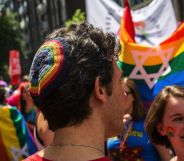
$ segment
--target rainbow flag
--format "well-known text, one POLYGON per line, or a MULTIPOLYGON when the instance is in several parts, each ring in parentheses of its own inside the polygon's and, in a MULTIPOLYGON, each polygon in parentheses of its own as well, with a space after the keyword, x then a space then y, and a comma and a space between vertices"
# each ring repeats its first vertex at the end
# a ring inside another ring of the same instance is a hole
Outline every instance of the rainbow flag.
POLYGON ((26 123, 22 115, 17 109, 18 108, 14 107, 6 105, 7 106, 0 106, 0 161, 20 161, 24 158, 36 152, 37 150, 36 144, 35 144, 31 135, 27 128, 26 123))
POLYGON ((179 85, 184 86, 184 23, 182 23, 172 35, 167 39, 158 45, 156 46, 149 46, 138 44, 134 41, 133 29, 133 25, 131 17, 130 9, 128 3, 125 6, 126 9, 122 18, 121 22, 120 31, 119 35, 122 48, 121 52, 119 56, 118 66, 123 70, 125 76, 127 76, 135 81, 140 92, 142 98, 144 102, 149 104, 159 92, 161 89, 167 85, 179 85))

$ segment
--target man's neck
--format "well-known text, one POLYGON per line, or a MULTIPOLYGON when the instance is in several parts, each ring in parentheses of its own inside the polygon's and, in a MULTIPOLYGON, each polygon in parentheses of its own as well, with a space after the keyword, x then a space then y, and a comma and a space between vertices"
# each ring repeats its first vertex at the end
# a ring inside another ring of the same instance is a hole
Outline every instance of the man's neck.
POLYGON ((102 122, 98 120, 98 118, 94 119, 90 118, 80 125, 78 126, 73 126, 56 130, 55 132, 53 141, 50 146, 47 147, 44 151, 46 158, 54 160, 54 158, 59 158, 66 161, 69 160, 73 160, 77 161, 84 160, 90 160, 99 158, 104 156, 104 139, 105 141, 104 129, 102 125, 102 122))

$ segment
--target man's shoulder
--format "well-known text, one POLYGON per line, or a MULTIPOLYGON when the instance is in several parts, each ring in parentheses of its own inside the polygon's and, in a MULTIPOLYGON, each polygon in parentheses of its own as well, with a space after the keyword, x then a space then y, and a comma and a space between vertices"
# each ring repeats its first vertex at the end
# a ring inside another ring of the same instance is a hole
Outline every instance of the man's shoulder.
POLYGON ((23 160, 24 161, 51 161, 53 160, 49 160, 40 156, 36 153, 23 160))
POLYGON ((93 160, 89 160, 92 161, 111 161, 109 158, 105 157, 97 159, 93 160))
MULTIPOLYGON (((53 160, 49 160, 44 158, 40 156, 36 153, 23 160, 24 161, 51 161, 53 160)), ((111 161, 109 158, 105 157, 97 159, 93 160, 89 160, 92 161, 111 161)))

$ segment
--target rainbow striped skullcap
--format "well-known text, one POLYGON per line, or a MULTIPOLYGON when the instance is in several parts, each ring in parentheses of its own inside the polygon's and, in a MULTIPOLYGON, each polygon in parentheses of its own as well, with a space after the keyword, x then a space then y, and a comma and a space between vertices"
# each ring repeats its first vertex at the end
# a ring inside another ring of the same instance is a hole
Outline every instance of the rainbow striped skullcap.
POLYGON ((50 93, 55 89, 60 86, 65 79, 67 73, 70 66, 70 60, 69 56, 70 50, 69 44, 62 38, 60 37, 56 37, 58 38, 55 38, 45 42, 38 50, 35 55, 32 63, 29 76, 30 80, 30 92, 33 98, 38 105, 39 105, 44 98, 46 96, 50 93))

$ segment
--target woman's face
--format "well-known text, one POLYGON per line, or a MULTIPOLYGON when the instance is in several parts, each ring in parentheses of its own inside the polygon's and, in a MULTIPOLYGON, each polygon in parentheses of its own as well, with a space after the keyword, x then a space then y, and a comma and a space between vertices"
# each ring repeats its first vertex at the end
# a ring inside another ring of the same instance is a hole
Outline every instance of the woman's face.
POLYGON ((167 135, 168 138, 174 149, 176 153, 184 153, 183 146, 184 148, 184 98, 175 97, 171 97, 170 99, 169 97, 168 103, 166 106, 165 112, 164 114, 162 123, 160 127, 160 132, 162 136, 167 135))
POLYGON ((131 114, 133 110, 133 104, 134 98, 131 92, 131 91, 128 86, 124 83, 122 83, 122 86, 121 84, 123 91, 124 89, 125 94, 127 98, 125 103, 125 107, 128 109, 127 112, 128 110, 127 114, 131 114))

